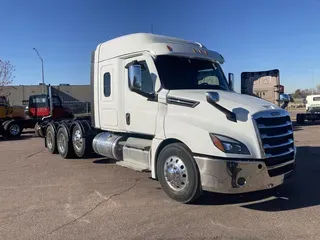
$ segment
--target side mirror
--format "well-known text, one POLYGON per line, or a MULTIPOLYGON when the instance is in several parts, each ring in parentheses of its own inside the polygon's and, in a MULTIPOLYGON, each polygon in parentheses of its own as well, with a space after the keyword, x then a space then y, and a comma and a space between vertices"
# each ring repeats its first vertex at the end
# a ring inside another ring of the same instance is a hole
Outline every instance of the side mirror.
POLYGON ((129 81, 130 89, 133 90, 141 90, 142 86, 142 78, 141 69, 141 65, 130 65, 128 71, 129 77, 129 81))
POLYGON ((220 98, 219 93, 215 92, 207 92, 206 94, 206 98, 209 103, 215 103, 219 102, 220 98))
POLYGON ((280 102, 290 102, 290 96, 287 94, 282 94, 284 93, 280 94, 280 102))
POLYGON ((281 93, 280 95, 280 99, 279 99, 282 104, 280 107, 284 109, 287 107, 290 101, 291 100, 289 95, 287 94, 281 93))
POLYGON ((228 82, 229 86, 232 91, 234 90, 234 74, 233 73, 229 73, 228 76, 228 82))

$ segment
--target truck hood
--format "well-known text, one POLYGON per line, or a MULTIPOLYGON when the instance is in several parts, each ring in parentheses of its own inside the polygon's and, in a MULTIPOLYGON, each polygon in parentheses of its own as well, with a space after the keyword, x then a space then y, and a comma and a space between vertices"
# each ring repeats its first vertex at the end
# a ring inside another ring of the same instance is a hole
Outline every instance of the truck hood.
POLYGON ((219 90, 210 90, 204 89, 206 90, 170 90, 167 96, 179 99, 185 100, 189 100, 199 102, 199 104, 209 104, 206 99, 206 92, 215 92, 219 93, 220 99, 218 102, 218 104, 232 112, 236 113, 245 111, 251 115, 257 112, 274 109, 281 109, 280 107, 260 98, 244 94, 240 94, 235 92, 231 92, 219 90))

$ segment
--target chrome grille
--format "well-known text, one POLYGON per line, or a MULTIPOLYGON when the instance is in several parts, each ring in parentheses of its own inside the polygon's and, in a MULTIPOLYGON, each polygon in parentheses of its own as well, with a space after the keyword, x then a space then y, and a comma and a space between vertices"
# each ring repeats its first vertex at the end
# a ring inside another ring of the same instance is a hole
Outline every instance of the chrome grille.
MULTIPOLYGON (((270 176, 274 176, 274 168, 282 166, 282 167, 288 162, 293 161, 295 152, 294 147, 294 140, 292 123, 289 115, 284 111, 274 110, 261 113, 254 116, 254 120, 259 134, 261 145, 265 155, 265 162, 266 166, 270 169, 269 172, 270 176)), ((286 169, 290 169, 287 166, 286 169)), ((277 171, 281 174, 281 171, 277 171)))

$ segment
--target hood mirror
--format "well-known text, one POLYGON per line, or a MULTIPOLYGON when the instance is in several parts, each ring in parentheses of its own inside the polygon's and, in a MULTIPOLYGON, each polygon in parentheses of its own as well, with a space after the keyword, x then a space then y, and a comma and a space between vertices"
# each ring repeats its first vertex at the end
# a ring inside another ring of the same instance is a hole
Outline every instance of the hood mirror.
POLYGON ((216 103, 219 102, 220 98, 219 93, 215 92, 207 92, 206 94, 206 98, 209 103, 214 102, 212 103, 216 103))
POLYGON ((209 103, 220 111, 224 113, 225 114, 227 119, 234 122, 237 122, 236 114, 227 109, 220 105, 218 103, 220 99, 219 93, 217 92, 207 92, 206 95, 206 99, 208 103, 209 103))

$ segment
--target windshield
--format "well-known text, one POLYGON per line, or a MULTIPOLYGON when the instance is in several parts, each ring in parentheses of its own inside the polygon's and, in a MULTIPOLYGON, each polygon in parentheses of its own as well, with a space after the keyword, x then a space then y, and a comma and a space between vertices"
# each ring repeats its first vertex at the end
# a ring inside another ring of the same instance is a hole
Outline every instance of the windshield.
POLYGON ((52 100, 54 108, 55 107, 62 107, 62 105, 59 97, 55 96, 52 96, 52 100))
MULTIPOLYGON (((35 96, 37 97, 32 97, 31 100, 30 106, 45 107, 49 107, 49 101, 48 96, 35 96)), ((57 96, 52 96, 53 106, 56 107, 61 107, 62 105, 59 97, 57 96)))
POLYGON ((186 89, 206 89, 225 90, 229 91, 230 90, 226 79, 219 65, 208 60, 195 59, 183 57, 163 55, 164 56, 157 56, 155 63, 162 83, 164 88, 169 90, 186 89))
POLYGON ((7 105, 7 101, 5 97, 0 97, 0 105, 2 106, 6 106, 7 105))

